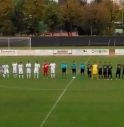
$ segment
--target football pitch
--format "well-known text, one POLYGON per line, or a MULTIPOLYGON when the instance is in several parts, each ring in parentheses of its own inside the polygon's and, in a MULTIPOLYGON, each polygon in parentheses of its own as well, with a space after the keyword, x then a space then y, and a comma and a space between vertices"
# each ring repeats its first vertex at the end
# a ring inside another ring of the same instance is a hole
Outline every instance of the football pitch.
POLYGON ((11 75, 9 79, 4 79, 0 76, 0 127, 124 127, 124 80, 115 80, 115 72, 116 64, 124 64, 124 60, 123 57, 111 56, 92 56, 86 57, 88 56, 74 57, 70 56, 70 57, 52 57, 0 57, 0 64, 6 63, 10 64, 15 61, 19 62, 21 61, 25 64, 29 59, 33 63, 38 60, 42 64, 46 59, 49 63, 51 61, 55 61, 57 65, 56 74, 55 80, 50 78, 46 79, 41 74, 39 79, 26 79, 26 75, 24 79, 13 79, 11 75), (75 79, 72 79, 70 63, 71 64, 73 60, 79 65, 83 63, 87 64, 88 60, 91 63, 98 62, 96 63, 103 62, 111 63, 113 66, 113 80, 100 80, 94 79, 92 80, 88 79, 87 74, 83 77, 78 73, 75 79), (67 75, 64 79, 61 74, 60 64, 64 62, 68 64, 67 75))

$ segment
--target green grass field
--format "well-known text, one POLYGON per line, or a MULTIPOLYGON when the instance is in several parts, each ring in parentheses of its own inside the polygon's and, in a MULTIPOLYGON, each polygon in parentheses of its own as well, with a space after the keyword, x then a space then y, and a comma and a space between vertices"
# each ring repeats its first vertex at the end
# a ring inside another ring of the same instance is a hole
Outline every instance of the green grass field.
POLYGON ((71 70, 69 66, 68 70, 68 74, 66 78, 62 78, 61 73, 60 67, 60 63, 65 62, 71 64, 74 59, 78 64, 82 63, 87 63, 88 61, 93 62, 111 62, 114 69, 117 63, 124 63, 123 57, 88 57, 83 57, 0 57, 0 64, 7 63, 11 64, 14 61, 18 61, 16 62, 23 61, 25 64, 29 59, 33 64, 37 59, 41 64, 45 60, 49 61, 54 60, 57 64, 56 79, 44 79, 41 74, 40 79, 36 80, 32 78, 31 80, 23 79, 13 79, 12 76, 8 79, 0 78, 0 127, 124 127, 124 121, 123 123, 124 115, 124 80, 115 80, 115 70, 113 70, 113 80, 89 80, 86 74, 84 78, 82 78, 79 73, 76 78, 77 79, 72 79, 71 70))

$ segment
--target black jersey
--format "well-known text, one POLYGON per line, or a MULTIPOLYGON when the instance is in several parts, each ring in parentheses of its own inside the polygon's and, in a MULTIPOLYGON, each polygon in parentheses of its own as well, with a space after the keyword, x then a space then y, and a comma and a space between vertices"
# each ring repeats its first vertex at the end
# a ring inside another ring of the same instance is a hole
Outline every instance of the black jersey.
POLYGON ((103 65, 103 72, 106 72, 106 74, 108 69, 107 65, 103 65))
POLYGON ((91 74, 92 70, 92 66, 93 65, 89 64, 87 66, 87 73, 89 78, 93 77, 92 76, 91 74))
POLYGON ((98 71, 101 72, 102 72, 102 65, 99 65, 98 67, 98 71))
POLYGON ((116 73, 121 73, 121 65, 117 65, 116 73))
POLYGON ((112 65, 108 65, 108 72, 112 72, 112 65))
POLYGON ((92 66, 93 65, 89 64, 87 66, 87 71, 90 72, 92 71, 92 66))
POLYGON ((122 68, 122 73, 124 76, 124 65, 122 68))

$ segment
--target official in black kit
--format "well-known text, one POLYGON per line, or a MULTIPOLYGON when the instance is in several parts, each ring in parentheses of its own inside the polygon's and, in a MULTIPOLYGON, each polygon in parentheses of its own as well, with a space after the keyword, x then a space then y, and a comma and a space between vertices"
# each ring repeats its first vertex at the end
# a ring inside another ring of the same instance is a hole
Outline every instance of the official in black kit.
POLYGON ((88 79, 89 78, 93 77, 92 76, 92 65, 88 63, 87 68, 88 79))
POLYGON ((103 67, 103 78, 106 79, 107 79, 108 75, 107 77, 108 73, 107 75, 108 71, 107 64, 104 64, 103 67))
POLYGON ((103 68, 101 62, 98 66, 98 73, 99 79, 102 79, 103 77, 103 68))
POLYGON ((109 69, 107 69, 108 73, 107 76, 108 74, 108 79, 111 79, 112 81, 112 68, 113 68, 111 64, 109 64, 107 68, 109 69))
POLYGON ((121 64, 117 64, 116 71, 116 80, 119 79, 120 81, 121 75, 121 64))
POLYGON ((122 80, 124 77, 124 65, 122 65, 122 80))

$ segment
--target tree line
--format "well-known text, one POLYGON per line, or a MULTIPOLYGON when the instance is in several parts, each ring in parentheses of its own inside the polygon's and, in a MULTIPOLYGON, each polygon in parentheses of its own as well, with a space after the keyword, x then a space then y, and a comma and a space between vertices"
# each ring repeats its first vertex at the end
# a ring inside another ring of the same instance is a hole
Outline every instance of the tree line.
POLYGON ((95 0, 90 3, 86 3, 85 0, 81 2, 77 0, 66 0, 64 3, 60 4, 52 0, 0 0, 0 34, 1 36, 20 35, 40 35, 40 34, 49 32, 53 33, 56 31, 60 32, 61 31, 68 31, 66 32, 76 31, 81 35, 109 35, 113 34, 115 27, 115 22, 121 22, 122 20, 123 9, 122 9, 115 3, 114 3, 110 0, 95 0))

